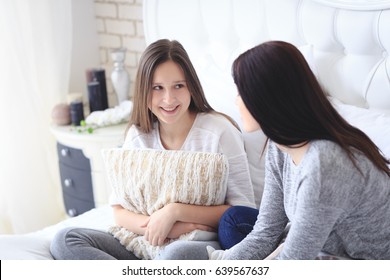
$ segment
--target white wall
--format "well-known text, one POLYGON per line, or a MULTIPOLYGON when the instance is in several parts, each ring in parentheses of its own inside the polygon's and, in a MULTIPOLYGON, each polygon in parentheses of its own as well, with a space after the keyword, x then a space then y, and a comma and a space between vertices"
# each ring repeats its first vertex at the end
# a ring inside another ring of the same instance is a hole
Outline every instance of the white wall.
POLYGON ((84 93, 86 99, 86 80, 85 69, 93 67, 97 67, 100 65, 99 46, 98 36, 95 15, 95 5, 94 0, 72 0, 72 17, 73 15, 72 24, 73 22, 72 31, 73 35, 71 68, 69 88, 69 92, 79 92, 84 93))
POLYGON ((113 63, 110 54, 111 50, 115 48, 123 47, 127 49, 125 64, 130 76, 131 83, 130 88, 130 95, 133 90, 135 76, 139 58, 146 46, 143 27, 143 0, 95 0, 95 12, 99 44, 100 60, 100 64, 106 71, 107 84, 109 97, 109 105, 111 107, 117 104, 116 98, 114 95, 110 78, 111 72, 113 67, 113 63))

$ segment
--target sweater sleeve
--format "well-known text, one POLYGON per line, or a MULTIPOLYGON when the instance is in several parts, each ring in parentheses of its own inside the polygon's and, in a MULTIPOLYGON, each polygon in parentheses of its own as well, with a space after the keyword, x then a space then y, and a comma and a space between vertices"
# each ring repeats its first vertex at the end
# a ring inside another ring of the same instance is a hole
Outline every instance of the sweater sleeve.
POLYGON ((227 156, 229 165, 229 172, 227 186, 226 203, 232 205, 241 205, 256 208, 255 202, 253 188, 249 170, 249 165, 247 155, 245 151, 243 137, 239 130, 229 123, 228 124, 225 130, 221 133, 219 141, 220 151, 227 156))
POLYGON ((264 259, 276 249, 281 239, 288 220, 284 210, 283 198, 282 177, 283 155, 277 151, 277 149, 270 141, 270 145, 267 151, 266 157, 265 186, 263 196, 260 207, 259 215, 253 230, 244 240, 225 252, 224 259, 239 259, 243 260, 260 259, 264 259))
POLYGON ((284 245, 282 252, 278 255, 277 259, 291 259, 300 260, 298 259, 306 260, 315 259, 323 247, 335 224, 342 213, 341 209, 318 204, 309 206, 298 205, 295 216, 284 245))
POLYGON ((282 259, 314 259, 324 247, 328 240, 331 233, 338 235, 336 231, 340 224, 344 223, 349 214, 356 208, 359 203, 361 192, 360 186, 364 184, 363 178, 357 169, 353 166, 351 161, 346 154, 339 146, 330 142, 318 142, 313 142, 302 163, 296 176, 297 192, 295 201, 295 205, 291 204, 290 207, 296 207, 293 212, 290 230, 285 242, 283 250, 277 258, 282 259))

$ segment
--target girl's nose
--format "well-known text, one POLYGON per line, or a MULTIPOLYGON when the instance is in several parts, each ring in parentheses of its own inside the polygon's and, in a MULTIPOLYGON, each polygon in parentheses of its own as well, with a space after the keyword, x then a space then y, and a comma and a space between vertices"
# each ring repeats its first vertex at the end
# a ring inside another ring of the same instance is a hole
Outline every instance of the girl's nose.
POLYGON ((168 103, 170 102, 175 98, 174 95, 171 90, 167 89, 164 93, 164 100, 168 103))

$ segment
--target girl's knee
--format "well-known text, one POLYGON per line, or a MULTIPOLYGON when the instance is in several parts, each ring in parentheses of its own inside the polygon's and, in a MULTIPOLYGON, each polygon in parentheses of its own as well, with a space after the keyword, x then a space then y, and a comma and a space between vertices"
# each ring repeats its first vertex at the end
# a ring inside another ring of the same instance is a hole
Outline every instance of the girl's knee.
POLYGON ((68 234, 75 228, 63 228, 56 233, 51 242, 50 247, 50 252, 52 255, 54 259, 61 259, 65 258, 62 255, 65 250, 67 242, 66 241, 68 234))
POLYGON ((218 249, 220 247, 217 241, 204 242, 200 241, 182 241, 178 240, 178 241, 173 242, 165 247, 163 251, 155 259, 174 260, 201 260, 208 259, 208 255, 206 247, 209 245, 213 247, 218 249))
POLYGON ((76 246, 85 242, 82 231, 83 229, 75 227, 67 227, 69 228, 64 228, 58 231, 52 240, 50 246, 50 252, 54 259, 66 259, 70 256, 67 254, 72 246, 76 246))

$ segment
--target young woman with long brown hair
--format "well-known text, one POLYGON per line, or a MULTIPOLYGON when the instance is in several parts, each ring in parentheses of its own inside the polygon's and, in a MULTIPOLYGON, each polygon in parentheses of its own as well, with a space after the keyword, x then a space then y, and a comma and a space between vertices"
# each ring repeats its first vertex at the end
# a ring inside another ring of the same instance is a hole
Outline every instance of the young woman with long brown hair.
MULTIPOLYGON (((281 259, 314 259, 322 252, 346 258, 359 259, 390 259, 390 177, 389 162, 365 133, 352 126, 339 115, 330 102, 302 54, 295 46, 286 42, 278 41, 270 41, 259 45, 243 53, 234 61, 232 69, 233 77, 239 93, 237 101, 246 131, 261 129, 269 139, 266 155, 266 174, 264 191, 257 220, 252 231, 244 240, 226 251, 210 249, 210 259, 264 259, 277 248, 283 236, 286 225, 290 222, 290 228, 284 243, 276 258, 281 259)), ((224 215, 228 217, 235 207, 231 207, 224 215)), ((220 226, 229 227, 223 224, 229 218, 222 218, 220 226)))
MULTIPOLYGON (((112 194, 110 202, 113 208, 116 224, 132 233, 142 236, 153 246, 162 246, 169 240, 175 240, 181 235, 197 229, 208 231, 217 231, 219 220, 224 211, 232 205, 254 206, 254 198, 242 136, 239 130, 229 117, 215 111, 208 103, 194 68, 186 51, 179 42, 163 39, 150 44, 144 52, 140 60, 136 79, 131 116, 123 149, 179 150, 218 153, 226 155, 229 167, 227 178, 227 190, 224 205, 209 206, 174 203, 169 203, 149 216, 129 211, 122 204, 124 198, 112 194)), ((69 228, 58 233, 52 243, 51 252, 56 259, 137 259, 138 257, 128 250, 111 233, 89 229, 69 228)), ((174 258, 207 259, 206 244, 218 246, 218 242, 184 241, 180 243, 181 253, 176 249, 168 249, 176 245, 176 241, 166 247, 158 257, 164 259, 174 258), (186 245, 191 242, 196 243, 191 250, 186 250, 186 245)))

